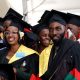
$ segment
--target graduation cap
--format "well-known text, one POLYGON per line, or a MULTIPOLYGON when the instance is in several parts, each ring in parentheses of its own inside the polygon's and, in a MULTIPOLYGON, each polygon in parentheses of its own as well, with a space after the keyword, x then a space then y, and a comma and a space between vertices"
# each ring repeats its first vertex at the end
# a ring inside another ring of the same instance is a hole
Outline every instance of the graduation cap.
POLYGON ((49 21, 49 23, 56 21, 64 25, 66 25, 67 21, 67 14, 59 11, 54 10, 50 11, 53 13, 51 14, 52 16, 49 21))
POLYGON ((24 17, 19 13, 13 9, 11 8, 10 7, 5 16, 9 15, 7 14, 12 14, 18 18, 21 19, 24 17))
POLYGON ((37 44, 39 40, 37 35, 35 33, 31 32, 25 32, 24 35, 24 45, 35 50, 37 49, 36 46, 37 48, 37 44))
POLYGON ((3 17, 3 21, 4 23, 7 19, 8 20, 12 21, 11 16, 8 16, 11 14, 16 17, 20 19, 22 19, 23 16, 14 10, 15 9, 10 8, 7 12, 4 18, 3 17))
POLYGON ((2 77, 7 78, 4 80, 15 80, 15 76, 12 65, 10 64, 0 64, 0 77, 2 77))
POLYGON ((55 10, 52 9, 49 14, 45 17, 44 23, 48 24, 53 21, 56 21, 64 25, 66 25, 67 19, 67 14, 59 11, 55 10))
POLYGON ((68 13, 67 12, 68 20, 68 24, 72 24, 78 26, 79 28, 80 24, 80 16, 74 14, 68 13))
POLYGON ((38 37, 35 33, 31 32, 25 32, 24 34, 24 38, 27 42, 28 40, 31 41, 36 41, 34 42, 38 41, 38 37))
POLYGON ((47 10, 45 10, 45 11, 41 17, 41 18, 38 22, 38 23, 42 23, 47 15, 51 12, 47 10))
MULTIPOLYGON (((19 18, 14 15, 14 14, 11 13, 7 15, 4 17, 4 20, 10 19, 11 21, 10 25, 20 28, 18 29, 23 32, 24 30, 24 28, 30 29, 31 27, 31 25, 19 18)), ((4 25, 4 27, 5 27, 5 26, 4 25)))
POLYGON ((32 27, 32 31, 38 35, 39 35, 40 31, 44 29, 48 29, 48 25, 41 23, 38 24, 32 27))

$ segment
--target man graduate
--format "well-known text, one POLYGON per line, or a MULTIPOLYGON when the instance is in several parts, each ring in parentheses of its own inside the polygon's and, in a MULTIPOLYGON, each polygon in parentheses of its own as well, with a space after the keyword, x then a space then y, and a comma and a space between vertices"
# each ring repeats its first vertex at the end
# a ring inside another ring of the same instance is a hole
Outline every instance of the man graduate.
POLYGON ((53 13, 51 18, 49 19, 48 17, 49 22, 49 26, 50 36, 54 44, 52 48, 51 49, 51 50, 48 63, 48 68, 47 70, 41 77, 42 80, 80 80, 80 64, 79 66, 80 60, 80 45, 76 42, 74 42, 65 38, 64 39, 64 35, 66 30, 66 23, 64 19, 60 14, 62 13, 60 12, 56 12, 53 10, 50 12, 53 13))

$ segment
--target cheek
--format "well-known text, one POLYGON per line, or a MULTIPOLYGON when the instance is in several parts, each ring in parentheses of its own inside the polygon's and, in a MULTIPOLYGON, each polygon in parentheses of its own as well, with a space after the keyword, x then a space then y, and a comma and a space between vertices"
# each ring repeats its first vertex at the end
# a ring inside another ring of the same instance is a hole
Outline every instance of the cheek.
POLYGON ((17 35, 15 36, 16 40, 19 40, 21 38, 19 37, 21 36, 17 35))
POLYGON ((41 42, 45 40, 45 38, 41 36, 40 39, 41 42))

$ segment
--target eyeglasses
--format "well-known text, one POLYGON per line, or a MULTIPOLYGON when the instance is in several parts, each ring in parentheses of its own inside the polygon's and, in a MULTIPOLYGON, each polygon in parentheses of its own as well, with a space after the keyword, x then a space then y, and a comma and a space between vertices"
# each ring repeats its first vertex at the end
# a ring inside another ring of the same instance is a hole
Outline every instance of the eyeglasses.
POLYGON ((14 32, 6 31, 3 33, 6 35, 10 35, 10 34, 14 35, 18 34, 18 32, 14 32))

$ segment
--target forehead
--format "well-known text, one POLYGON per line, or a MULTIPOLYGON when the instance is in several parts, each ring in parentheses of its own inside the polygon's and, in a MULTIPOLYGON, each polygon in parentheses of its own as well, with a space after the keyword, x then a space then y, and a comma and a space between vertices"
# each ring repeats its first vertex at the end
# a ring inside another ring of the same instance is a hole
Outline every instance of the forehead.
POLYGON ((49 28, 54 28, 58 27, 66 29, 64 28, 66 27, 58 22, 53 22, 49 24, 49 28))
POLYGON ((67 24, 68 28, 77 28, 79 27, 73 24, 67 24))
POLYGON ((50 30, 47 28, 45 28, 40 31, 41 32, 48 32, 50 30))
POLYGON ((49 29, 45 28, 46 29, 41 30, 39 34, 49 33, 49 29))
POLYGON ((14 26, 9 26, 5 29, 11 31, 15 30, 13 31, 18 31, 18 28, 14 26))

